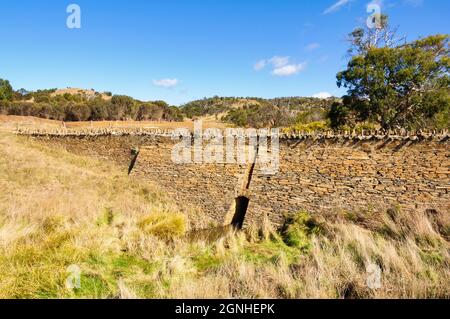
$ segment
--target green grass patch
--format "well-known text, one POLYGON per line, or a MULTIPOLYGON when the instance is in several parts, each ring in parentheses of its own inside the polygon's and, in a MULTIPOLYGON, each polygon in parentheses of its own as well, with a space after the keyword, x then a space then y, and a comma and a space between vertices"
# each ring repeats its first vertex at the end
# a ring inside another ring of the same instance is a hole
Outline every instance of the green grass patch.
POLYGON ((284 242, 287 246, 296 248, 306 253, 310 250, 311 246, 310 238, 312 234, 316 234, 320 233, 321 229, 320 225, 311 216, 308 212, 303 211, 295 214, 288 215, 283 226, 281 230, 281 236, 284 242))
POLYGON ((251 244, 244 248, 242 253, 245 260, 259 265, 270 264, 276 264, 280 258, 287 258, 288 263, 294 263, 298 261, 302 254, 297 248, 286 245, 282 240, 278 239, 272 238, 256 244, 251 244))
POLYGON ((202 252, 198 252, 192 259, 194 267, 199 271, 202 272, 219 268, 222 264, 225 258, 217 256, 212 249, 213 248, 209 248, 202 252))

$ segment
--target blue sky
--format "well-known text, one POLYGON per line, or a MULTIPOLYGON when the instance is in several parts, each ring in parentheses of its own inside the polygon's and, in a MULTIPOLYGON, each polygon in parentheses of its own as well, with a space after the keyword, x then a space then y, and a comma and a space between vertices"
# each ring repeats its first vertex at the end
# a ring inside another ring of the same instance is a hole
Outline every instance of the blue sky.
MULTIPOLYGON (((324 91, 338 96, 344 93, 336 87, 335 74, 347 64, 345 35, 356 27, 364 24, 369 14, 366 10, 369 0, 326 0, 312 1, 290 0, 127 0, 102 1, 84 0, 63 1, 59 0, 0 0, 0 78, 7 78, 16 89, 23 87, 27 89, 78 87, 129 95, 142 100, 164 100, 176 105, 195 99, 216 95, 223 96, 257 96, 266 98, 285 96, 312 96, 324 91), (70 3, 78 4, 81 9, 81 29, 69 29, 65 23, 69 15, 66 10, 70 3)), ((436 33, 450 33, 450 1, 438 0, 379 0, 383 13, 390 14, 391 24, 399 26, 399 34, 406 35, 408 40, 436 33)))

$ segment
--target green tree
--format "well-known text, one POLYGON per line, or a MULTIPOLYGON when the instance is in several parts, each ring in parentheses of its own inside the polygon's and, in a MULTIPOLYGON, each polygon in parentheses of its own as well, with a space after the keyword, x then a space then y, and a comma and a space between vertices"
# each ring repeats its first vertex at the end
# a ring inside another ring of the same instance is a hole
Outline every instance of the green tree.
POLYGON ((0 79, 0 101, 11 101, 13 98, 13 94, 14 92, 8 80, 6 80, 0 79))
POLYGON ((111 103, 107 101, 104 101, 101 99, 98 100, 96 100, 91 103, 90 104, 90 111, 91 109, 89 121, 90 120, 95 121, 100 121, 109 119, 108 116, 108 109, 111 105, 111 103))
POLYGON ((359 121, 370 121, 378 123, 385 129, 404 127, 415 128, 425 126, 429 119, 444 111, 450 107, 450 78, 449 35, 436 35, 401 45, 376 47, 376 45, 362 46, 357 55, 352 57, 346 70, 337 74, 337 83, 339 87, 344 87, 349 91, 343 100, 343 105, 334 105, 331 110, 330 115, 332 125, 337 126, 359 121))
POLYGON ((170 106, 164 101, 159 100, 157 101, 151 102, 154 104, 160 107, 161 108, 166 109, 170 106))
POLYGON ((65 116, 64 120, 67 121, 85 121, 89 119, 91 115, 91 110, 88 105, 81 103, 78 104, 73 102, 70 102, 66 107, 65 112, 65 116))
POLYGON ((182 122, 184 119, 184 117, 181 110, 178 107, 174 106, 170 106, 165 115, 164 118, 169 121, 182 122))
POLYGON ((152 114, 154 111, 156 107, 154 104, 150 103, 143 103, 138 106, 138 107, 135 118, 138 121, 144 121, 149 120, 152 118, 152 114))
POLYGON ((134 99, 128 96, 122 95, 114 95, 111 100, 112 105, 112 109, 110 110, 111 114, 110 117, 114 120, 122 120, 134 118, 135 108, 135 103, 134 99))

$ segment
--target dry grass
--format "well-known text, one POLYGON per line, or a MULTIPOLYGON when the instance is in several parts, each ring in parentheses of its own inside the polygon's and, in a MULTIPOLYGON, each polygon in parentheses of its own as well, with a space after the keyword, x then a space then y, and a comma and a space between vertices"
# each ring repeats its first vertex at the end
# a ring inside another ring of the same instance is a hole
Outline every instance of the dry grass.
POLYGON ((113 165, 71 154, 59 149, 50 149, 35 142, 5 133, 0 134, 0 298, 240 298, 414 298, 450 297, 449 212, 434 212, 407 214, 398 210, 338 215, 326 221, 312 218, 305 212, 295 216, 282 232, 275 232, 267 222, 259 229, 251 229, 211 243, 201 241, 189 242, 181 236, 191 228, 190 222, 199 216, 182 215, 175 204, 155 187, 142 181, 130 179, 113 165), (73 290, 66 288, 67 268, 75 264, 81 269, 81 288, 73 290), (370 289, 366 283, 369 275, 365 268, 376 263, 382 270, 380 289, 370 289))
MULTIPOLYGON (((192 120, 187 119, 182 122, 168 122, 162 121, 158 122, 152 121, 108 121, 66 122, 65 126, 70 129, 101 128, 120 128, 124 129, 129 128, 169 129, 185 128, 193 130, 194 124, 192 120)), ((0 113, 0 130, 10 131, 18 128, 41 129, 58 129, 63 128, 63 123, 59 121, 45 119, 33 117, 1 115, 0 113)), ((199 118, 202 122, 203 129, 212 128, 218 128, 223 129, 229 126, 217 120, 212 116, 207 117, 199 118)))

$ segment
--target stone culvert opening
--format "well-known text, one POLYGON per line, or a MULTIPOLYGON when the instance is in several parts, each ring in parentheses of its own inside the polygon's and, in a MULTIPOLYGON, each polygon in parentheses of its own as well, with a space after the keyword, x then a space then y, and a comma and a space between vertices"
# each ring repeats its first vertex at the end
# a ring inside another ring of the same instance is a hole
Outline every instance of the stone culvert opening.
POLYGON ((247 211, 249 204, 250 200, 248 197, 244 196, 238 196, 235 200, 235 213, 233 218, 231 224, 234 228, 239 230, 242 229, 247 211))

